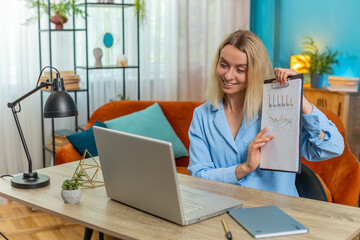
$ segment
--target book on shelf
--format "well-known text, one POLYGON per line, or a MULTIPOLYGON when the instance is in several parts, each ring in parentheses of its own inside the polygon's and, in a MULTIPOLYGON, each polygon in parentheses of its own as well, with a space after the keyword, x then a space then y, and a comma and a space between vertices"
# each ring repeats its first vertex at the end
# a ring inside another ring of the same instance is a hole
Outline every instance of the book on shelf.
POLYGON ((331 86, 333 85, 329 86, 326 88, 330 91, 337 92, 358 92, 358 86, 354 86, 348 87, 350 86, 331 86))
MULTIPOLYGON (((62 130, 57 130, 54 132, 55 142, 55 148, 56 150, 68 144, 69 142, 66 136, 76 133, 76 131, 65 129, 60 129, 62 130)), ((51 135, 50 138, 49 144, 46 145, 47 148, 52 149, 53 143, 53 139, 51 135)))
POLYGON ((357 86, 359 83, 359 81, 351 81, 343 80, 345 81, 334 80, 330 80, 329 78, 329 84, 336 85, 354 86, 357 86))
POLYGON ((358 91, 360 86, 359 87, 360 78, 354 77, 347 77, 333 76, 329 76, 328 81, 329 85, 327 89, 330 91, 349 92, 356 92, 358 91))
MULTIPOLYGON (((65 84, 67 83, 80 82, 80 78, 79 76, 75 76, 73 77, 63 78, 63 80, 65 84)), ((50 81, 50 77, 46 76, 41 76, 40 78, 40 82, 50 81)), ((53 79, 55 78, 54 76, 53 79)))
POLYGON ((330 82, 330 80, 339 81, 349 81, 349 82, 353 81, 357 82, 355 81, 359 82, 360 78, 356 77, 350 77, 334 76, 329 76, 328 78, 330 82))
MULTIPOLYGON (((55 146, 60 147, 62 147, 68 144, 70 142, 66 139, 68 138, 56 138, 55 136, 55 146)), ((52 138, 50 138, 49 144, 52 145, 52 142, 53 144, 52 138)))
MULTIPOLYGON (((65 82, 78 82, 80 81, 80 77, 76 75, 76 76, 61 77, 63 76, 60 77, 63 78, 65 84, 65 82)), ((40 81, 45 81, 50 80, 50 76, 41 76, 40 79, 40 81)), ((53 79, 57 77, 55 76, 53 76, 53 79)))
MULTIPOLYGON (((74 73, 76 72, 74 71, 61 71, 60 74, 61 78, 63 78, 64 84, 66 90, 78 90, 79 88, 80 77, 74 73)), ((50 72, 45 72, 43 76, 40 77, 40 82, 45 82, 50 80, 50 72)), ((53 71, 52 73, 52 77, 53 79, 56 78, 56 71, 53 71)))
MULTIPOLYGON (((50 150, 52 151, 53 149, 53 145, 51 144, 47 144, 45 147, 50 150)), ((55 151, 56 151, 62 147, 60 146, 55 145, 55 151)))
POLYGON ((67 129, 63 129, 59 130, 54 130, 56 131, 54 133, 55 137, 65 137, 72 134, 77 133, 76 131, 67 129))
POLYGON ((64 84, 65 90, 79 90, 80 88, 79 82, 75 83, 66 83, 64 84))
MULTIPOLYGON (((60 74, 62 78, 70 76, 75 76, 75 71, 60 71, 60 74)), ((44 71, 44 76, 48 76, 49 78, 50 74, 50 71, 46 71, 45 73, 44 71)), ((54 77, 55 77, 57 72, 56 71, 52 71, 53 78, 54 77)))

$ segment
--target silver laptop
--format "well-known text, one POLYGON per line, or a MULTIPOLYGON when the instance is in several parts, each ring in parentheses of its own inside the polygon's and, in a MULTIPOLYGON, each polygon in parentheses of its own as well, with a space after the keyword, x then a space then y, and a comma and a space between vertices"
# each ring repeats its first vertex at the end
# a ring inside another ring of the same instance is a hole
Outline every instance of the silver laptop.
POLYGON ((93 128, 103 174, 107 196, 112 199, 141 210, 181 225, 186 225, 200 221, 204 219, 224 213, 228 210, 234 208, 240 208, 243 202, 178 184, 175 162, 171 143, 150 138, 94 126, 93 128))

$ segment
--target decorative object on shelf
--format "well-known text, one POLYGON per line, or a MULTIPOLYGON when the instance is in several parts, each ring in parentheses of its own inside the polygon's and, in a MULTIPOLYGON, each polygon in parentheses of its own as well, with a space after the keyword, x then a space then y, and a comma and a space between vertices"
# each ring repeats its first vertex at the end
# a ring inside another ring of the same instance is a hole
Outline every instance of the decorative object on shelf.
POLYGON ((128 66, 128 61, 125 55, 124 56, 123 54, 119 56, 116 62, 116 65, 117 67, 122 66, 128 66))
POLYGON ((62 0, 55 2, 50 3, 50 11, 46 0, 26 0, 27 4, 25 5, 29 8, 33 8, 35 11, 35 16, 29 18, 26 22, 28 24, 33 22, 40 18, 40 14, 43 13, 47 14, 52 22, 56 24, 56 29, 62 29, 62 25, 68 21, 66 16, 70 16, 73 14, 77 16, 85 17, 84 11, 80 8, 77 5, 78 0, 62 0), (40 13, 37 12, 39 8, 40 13), (52 16, 53 13, 56 16, 52 16))
POLYGON ((105 33, 103 38, 103 42, 105 46, 106 47, 108 48, 112 47, 113 43, 114 43, 114 39, 112 34, 110 33, 105 33))
POLYGON ((327 74, 332 74, 333 72, 332 68, 333 64, 339 64, 337 57, 342 54, 337 51, 333 52, 326 45, 326 51, 321 53, 318 48, 314 41, 311 37, 305 36, 305 40, 306 39, 303 43, 303 50, 302 54, 310 56, 310 65, 309 72, 311 76, 311 88, 322 88, 322 86, 326 85, 327 74))
POLYGON ((65 203, 69 203, 74 204, 80 201, 82 193, 81 189, 79 187, 83 185, 82 180, 83 173, 81 172, 77 173, 73 175, 72 179, 66 179, 62 184, 62 188, 61 195, 65 203))
POLYGON ((101 167, 99 164, 88 151, 89 150, 85 150, 84 154, 83 154, 78 166, 77 167, 74 173, 74 177, 78 175, 78 174, 82 174, 82 176, 86 177, 86 181, 84 178, 82 181, 82 186, 86 187, 90 187, 92 188, 104 185, 104 181, 98 181, 97 179, 99 171, 100 169, 101 171, 101 167), (86 158, 87 154, 91 157, 90 158, 86 158))
POLYGON ((59 14, 59 11, 56 11, 54 16, 51 17, 51 22, 55 24, 55 28, 61 30, 59 29, 63 29, 63 24, 65 24, 68 20, 66 16, 62 15, 59 14))
POLYGON ((7 105, 12 111, 24 149, 27 157, 28 163, 28 171, 21 175, 14 176, 11 181, 11 186, 16 188, 27 189, 34 189, 44 187, 50 185, 50 179, 48 176, 40 174, 32 170, 32 162, 19 121, 17 115, 21 110, 20 100, 21 101, 39 90, 43 88, 52 87, 52 93, 48 98, 45 104, 44 109, 44 118, 56 118, 74 116, 78 116, 78 111, 75 103, 71 96, 65 91, 63 79, 60 76, 59 71, 55 68, 50 66, 46 66, 41 70, 36 87, 36 88, 26 94, 13 102, 7 105), (51 82, 40 82, 40 78, 42 73, 46 68, 50 68, 54 69, 57 73, 56 78, 51 82), (18 106, 18 110, 15 110, 16 106, 18 106))
POLYGON ((102 66, 101 57, 102 59, 102 50, 99 48, 95 48, 93 51, 93 53, 95 57, 96 60, 95 65, 96 68, 101 68, 102 66))

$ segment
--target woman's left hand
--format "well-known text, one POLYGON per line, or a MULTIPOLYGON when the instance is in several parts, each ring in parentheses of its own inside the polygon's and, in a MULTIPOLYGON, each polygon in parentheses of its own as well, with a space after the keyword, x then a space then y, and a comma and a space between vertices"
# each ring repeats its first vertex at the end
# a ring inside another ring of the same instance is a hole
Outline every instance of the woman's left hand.
POLYGON ((275 68, 275 75, 278 82, 283 86, 287 83, 288 80, 286 79, 290 76, 297 75, 298 73, 293 69, 279 68, 275 68))

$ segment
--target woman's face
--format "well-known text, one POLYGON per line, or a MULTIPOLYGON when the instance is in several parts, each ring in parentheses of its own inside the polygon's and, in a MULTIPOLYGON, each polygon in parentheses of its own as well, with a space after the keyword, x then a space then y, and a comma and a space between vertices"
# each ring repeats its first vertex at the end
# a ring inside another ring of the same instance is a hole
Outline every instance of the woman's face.
POLYGON ((247 86, 247 55, 233 46, 228 44, 228 45, 224 46, 220 53, 220 58, 218 64, 216 68, 216 73, 221 86, 224 93, 228 95, 238 94, 245 90, 247 86))

